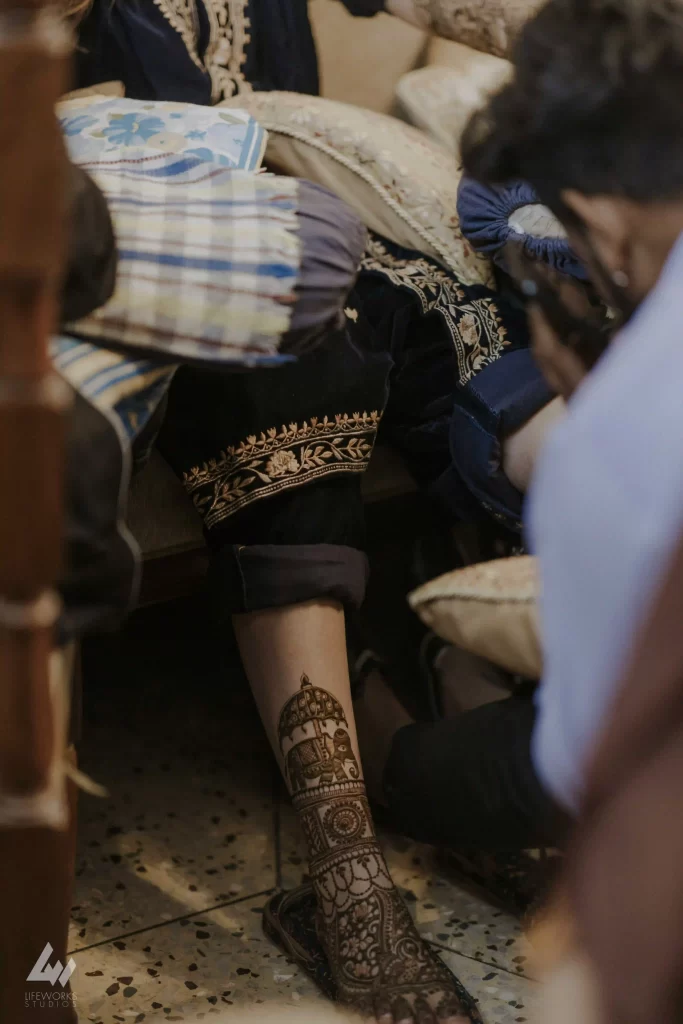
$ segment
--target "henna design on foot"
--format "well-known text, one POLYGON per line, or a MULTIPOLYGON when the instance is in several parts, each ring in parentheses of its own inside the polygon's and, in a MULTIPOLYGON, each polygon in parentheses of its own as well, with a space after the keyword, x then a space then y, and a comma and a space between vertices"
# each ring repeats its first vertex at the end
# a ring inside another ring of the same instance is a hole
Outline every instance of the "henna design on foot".
POLYGON ((358 761, 353 751, 344 710, 335 696, 316 686, 304 674, 300 690, 286 702, 279 719, 278 738, 293 799, 304 833, 310 857, 310 875, 317 896, 319 933, 337 983, 340 1001, 384 1024, 463 1024, 469 1019, 461 1007, 450 972, 419 935, 408 912, 391 879, 374 828, 358 761))

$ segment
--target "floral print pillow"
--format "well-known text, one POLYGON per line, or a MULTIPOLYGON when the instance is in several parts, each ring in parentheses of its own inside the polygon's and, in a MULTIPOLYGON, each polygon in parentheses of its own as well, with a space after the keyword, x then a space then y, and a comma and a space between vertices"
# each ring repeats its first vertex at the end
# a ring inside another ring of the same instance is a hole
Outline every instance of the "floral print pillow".
POLYGON ((239 109, 225 110, 183 103, 139 101, 125 98, 96 96, 64 102, 59 105, 58 113, 72 161, 81 164, 95 160, 111 161, 124 149, 127 163, 137 150, 182 154, 230 168, 254 171, 260 167, 265 146, 265 132, 249 114, 239 109))

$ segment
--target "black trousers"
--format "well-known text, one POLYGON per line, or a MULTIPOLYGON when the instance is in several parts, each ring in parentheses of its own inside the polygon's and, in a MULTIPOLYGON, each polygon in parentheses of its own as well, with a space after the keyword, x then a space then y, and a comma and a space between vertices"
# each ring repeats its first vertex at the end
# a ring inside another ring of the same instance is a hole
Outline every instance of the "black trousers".
POLYGON ((456 718, 430 723, 418 723, 401 728, 396 735, 384 775, 384 787, 393 825, 416 840, 451 848, 468 848, 493 853, 561 844, 567 821, 540 784, 531 759, 531 739, 535 718, 534 703, 529 697, 513 697, 477 708, 456 718))
POLYGON ((211 579, 215 605, 224 616, 329 597, 354 607, 361 603, 366 584, 365 533, 360 484, 381 426, 383 439, 399 450, 419 484, 447 501, 455 515, 486 515, 473 496, 491 483, 496 493, 495 515, 518 522, 519 493, 507 509, 505 495, 514 490, 499 469, 492 477, 502 391, 506 400, 506 424, 516 428, 508 407, 520 393, 525 417, 536 410, 528 399, 525 374, 513 375, 506 389, 504 372, 495 377, 495 387, 480 387, 481 373, 526 352, 528 337, 525 319, 484 286, 466 286, 433 261, 372 236, 355 286, 348 298, 344 324, 293 365, 239 375, 185 367, 174 378, 159 448, 182 481, 202 519, 211 555, 211 579), (456 407, 461 408, 468 440, 455 468, 450 432, 456 407), (447 476, 446 488, 437 485, 447 476))

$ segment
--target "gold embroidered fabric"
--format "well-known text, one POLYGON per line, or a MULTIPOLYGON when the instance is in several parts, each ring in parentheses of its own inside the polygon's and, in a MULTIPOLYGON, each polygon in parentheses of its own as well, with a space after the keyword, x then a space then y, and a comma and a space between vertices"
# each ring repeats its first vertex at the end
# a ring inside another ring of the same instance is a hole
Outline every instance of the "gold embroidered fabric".
POLYGON ((212 102, 217 103, 240 93, 251 92, 251 87, 245 78, 243 70, 250 38, 249 32, 250 22, 247 14, 248 0, 206 0, 205 7, 210 27, 210 37, 203 59, 199 56, 198 47, 199 25, 196 0, 153 0, 170 25, 181 37, 191 59, 196 66, 209 74, 212 88, 212 102))
POLYGON ((251 92, 252 88, 245 78, 243 71, 250 36, 248 30, 251 24, 247 15, 248 0, 204 0, 210 23, 210 38, 205 57, 205 63, 212 81, 212 101, 217 103, 239 93, 251 92))
POLYGON ((493 55, 507 57, 521 28, 540 6, 540 0, 483 0, 426 0, 388 0, 387 7, 388 11, 442 38, 452 40, 493 55))
POLYGON ((250 436, 238 446, 229 448, 219 456, 184 474, 183 483, 203 519, 205 527, 211 528, 253 502, 334 473, 361 473, 366 470, 371 456, 381 416, 377 411, 318 418, 270 429, 265 433, 250 436))
POLYGON ((197 44, 199 30, 196 4, 196 0, 154 0, 154 2, 170 25, 181 37, 188 53, 195 66, 202 70, 206 70, 199 56, 197 44))
POLYGON ((362 269, 382 273, 396 286, 408 288, 419 297, 424 313, 437 312, 444 318, 452 339, 456 352, 460 384, 464 384, 487 365, 499 358, 508 343, 507 332, 494 301, 489 297, 469 299, 452 274, 425 259, 403 259, 392 254, 381 241, 371 235, 361 265, 362 269))

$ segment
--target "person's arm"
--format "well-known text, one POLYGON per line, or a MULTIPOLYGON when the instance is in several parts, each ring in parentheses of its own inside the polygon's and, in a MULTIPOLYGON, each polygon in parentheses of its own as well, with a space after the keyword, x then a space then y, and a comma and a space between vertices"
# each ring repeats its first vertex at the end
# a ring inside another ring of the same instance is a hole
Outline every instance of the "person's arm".
POLYGON ((116 279, 117 253, 114 232, 106 200, 98 187, 85 171, 70 163, 68 174, 69 237, 66 270, 62 286, 60 319, 63 324, 78 321, 106 303, 113 293, 116 279))
POLYGON ((502 441, 502 464, 504 472, 512 484, 522 493, 526 493, 532 478, 535 465, 551 431, 564 417, 566 409, 564 399, 558 396, 545 405, 513 433, 502 441))

